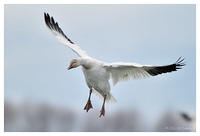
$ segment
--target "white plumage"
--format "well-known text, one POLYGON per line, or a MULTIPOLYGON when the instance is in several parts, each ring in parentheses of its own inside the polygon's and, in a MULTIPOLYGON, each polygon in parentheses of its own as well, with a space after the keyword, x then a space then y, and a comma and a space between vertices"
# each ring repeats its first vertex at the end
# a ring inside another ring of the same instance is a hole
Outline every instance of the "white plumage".
POLYGON ((114 97, 112 96, 110 92, 110 88, 109 79, 111 78, 113 82, 114 85, 120 81, 125 81, 130 79, 134 79, 145 78, 151 76, 155 76, 159 74, 175 71, 185 65, 182 60, 185 60, 180 57, 175 63, 169 65, 161 66, 157 66, 143 65, 132 63, 125 63, 121 62, 117 63, 106 63, 88 56, 88 54, 77 45, 72 42, 63 32, 59 26, 57 22, 54 21, 53 17, 50 17, 48 13, 44 13, 45 21, 46 24, 56 37, 58 41, 72 49, 79 57, 80 58, 73 59, 70 63, 68 69, 74 68, 80 66, 82 66, 82 70, 84 74, 86 82, 90 90, 90 94, 88 100, 88 101, 84 109, 87 111, 92 107, 90 99, 91 94, 93 90, 98 94, 99 94, 104 98, 104 102, 102 108, 100 116, 105 114, 104 106, 105 100, 110 101, 116 101, 114 97))

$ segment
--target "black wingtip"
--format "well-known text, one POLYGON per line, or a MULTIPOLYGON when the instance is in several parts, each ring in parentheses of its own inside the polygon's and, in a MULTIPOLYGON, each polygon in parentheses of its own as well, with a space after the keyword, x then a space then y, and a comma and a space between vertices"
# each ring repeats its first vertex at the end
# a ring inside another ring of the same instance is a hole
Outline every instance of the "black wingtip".
POLYGON ((176 69, 180 69, 184 66, 186 65, 184 61, 186 59, 182 57, 179 57, 175 63, 176 67, 176 69))
POLYGON ((54 31, 56 31, 61 34, 72 44, 74 44, 74 42, 73 42, 64 34, 62 30, 59 26, 57 22, 55 22, 53 17, 49 17, 51 16, 49 14, 44 12, 44 19, 46 24, 48 28, 54 31))

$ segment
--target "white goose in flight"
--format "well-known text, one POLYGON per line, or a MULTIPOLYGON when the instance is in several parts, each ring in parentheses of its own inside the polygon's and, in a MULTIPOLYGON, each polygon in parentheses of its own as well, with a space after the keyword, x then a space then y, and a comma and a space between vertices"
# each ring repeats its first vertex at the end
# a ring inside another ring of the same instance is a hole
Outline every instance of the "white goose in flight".
POLYGON ((103 97, 103 104, 100 113, 100 117, 105 115, 105 101, 115 101, 115 98, 111 95, 110 90, 109 78, 110 79, 112 79, 114 85, 120 81, 125 81, 131 79, 136 79, 154 76, 164 73, 175 71, 185 65, 182 60, 185 60, 180 57, 175 63, 169 65, 159 66, 142 65, 133 63, 106 63, 91 57, 83 50, 77 45, 73 42, 67 37, 59 26, 57 22, 54 21, 53 17, 50 17, 48 13, 44 13, 44 16, 45 22, 47 26, 53 33, 56 37, 58 41, 70 48, 80 57, 73 59, 72 59, 69 65, 68 70, 81 66, 82 66, 82 70, 84 74, 86 82, 90 90, 89 93, 89 97, 87 103, 84 108, 87 112, 88 112, 90 108, 93 108, 90 100, 91 94, 93 91, 98 93, 99 94, 103 97))

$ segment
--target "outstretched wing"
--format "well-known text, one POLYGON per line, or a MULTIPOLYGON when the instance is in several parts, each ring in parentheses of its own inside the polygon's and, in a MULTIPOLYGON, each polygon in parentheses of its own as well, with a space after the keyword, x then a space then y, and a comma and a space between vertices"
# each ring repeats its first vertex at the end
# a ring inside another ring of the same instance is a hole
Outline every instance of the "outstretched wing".
POLYGON ((113 84, 115 84, 119 81, 125 81, 131 79, 137 79, 142 78, 159 75, 160 74, 175 71, 177 71, 177 69, 181 69, 185 64, 182 62, 185 60, 180 57, 175 63, 169 65, 159 66, 153 66, 143 65, 131 63, 117 63, 105 64, 104 67, 110 72, 112 80, 113 80, 113 84))
POLYGON ((75 44, 67 37, 59 26, 57 22, 54 21, 53 17, 50 17, 48 13, 44 13, 44 16, 45 22, 47 26, 53 33, 56 37, 58 41, 72 49, 77 55, 81 57, 85 57, 88 56, 87 53, 78 46, 75 44))

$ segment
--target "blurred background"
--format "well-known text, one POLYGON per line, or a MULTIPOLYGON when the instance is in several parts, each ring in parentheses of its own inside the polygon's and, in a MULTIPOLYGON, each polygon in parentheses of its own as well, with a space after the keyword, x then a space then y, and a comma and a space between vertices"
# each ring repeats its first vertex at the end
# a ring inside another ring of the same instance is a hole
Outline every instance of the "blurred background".
POLYGON ((114 131, 195 131, 196 97, 196 63, 196 42, 195 5, 97 5, 26 5, 5 5, 5 70, 5 93, 4 125, 5 131, 114 131), (69 71, 66 69, 71 59, 78 57, 71 50, 57 42, 53 34, 49 31, 45 25, 43 16, 44 12, 49 13, 57 21, 64 32, 69 38, 83 49, 87 51, 90 56, 106 62, 117 62, 121 61, 155 65, 162 65, 174 63, 180 56, 184 56, 186 65, 183 69, 170 73, 146 79, 123 82, 111 87, 111 91, 113 95, 117 100, 117 104, 106 104, 106 112, 105 117, 99 118, 99 114, 102 103, 102 99, 92 94, 91 101, 94 108, 87 113, 83 110, 88 98, 89 91, 80 67, 69 71))

